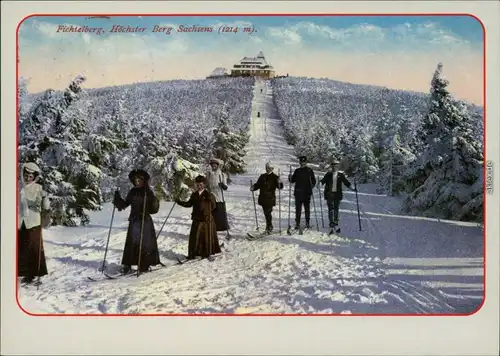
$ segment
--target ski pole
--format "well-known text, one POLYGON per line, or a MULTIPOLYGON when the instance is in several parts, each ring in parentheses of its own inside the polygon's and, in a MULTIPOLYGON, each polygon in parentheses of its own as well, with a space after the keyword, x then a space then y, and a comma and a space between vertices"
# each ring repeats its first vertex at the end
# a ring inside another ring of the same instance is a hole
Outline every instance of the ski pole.
POLYGON ((158 239, 161 233, 169 218, 173 210, 176 205, 176 203, 175 201, 171 208, 161 227, 157 234, 156 239, 158 239))
POLYGON ((358 193, 357 189, 356 178, 354 178, 355 193, 356 197, 357 208, 358 218, 359 227, 359 231, 362 231, 360 215, 360 210, 359 206, 358 193))
POLYGON ((106 261, 107 254, 109 245, 110 237, 112 229, 113 222, 116 209, 116 207, 113 203, 113 207, 112 214, 108 234, 105 251, 103 260, 102 265, 99 269, 99 271, 104 273, 106 261))
MULTIPOLYGON (((176 203, 175 201, 170 210, 161 227, 156 236, 156 239, 157 241, 159 237, 170 216, 173 210, 176 205, 176 203)), ((159 249, 158 248, 157 255, 159 263, 162 267, 166 267, 167 266, 160 261, 159 249)))
MULTIPOLYGON (((222 187, 220 187, 222 199, 222 201, 224 205, 224 211, 227 228, 226 233, 227 231, 227 237, 228 241, 230 239, 229 228, 229 224, 227 215, 226 202, 225 204, 224 193, 222 187)), ((222 178, 223 177, 219 176, 219 182, 222 183, 222 178)))
POLYGON ((141 226, 140 234, 139 251, 137 269, 137 277, 139 277, 140 273, 140 266, 142 251, 143 235, 144 229, 144 225, 146 209, 147 193, 146 186, 144 186, 144 197, 143 210, 141 226))
MULTIPOLYGON (((291 232, 291 190, 292 184, 293 183, 289 182, 289 196, 288 213, 288 226, 287 233, 290 234, 291 232)), ((292 166, 290 166, 290 176, 292 173, 292 166)))
POLYGON ((320 204, 321 219, 322 223, 322 228, 325 228, 324 223, 324 219, 322 207, 322 201, 320 185, 319 174, 317 178, 318 182, 317 188, 318 190, 318 197, 320 204))
MULTIPOLYGON (((256 230, 259 230, 257 215, 257 213, 255 199, 254 191, 252 189, 252 195, 254 208, 255 216, 256 226, 256 230)), ((250 181, 250 184, 252 188, 253 186, 252 181, 250 181)))
POLYGON ((210 261, 212 261, 213 257, 212 256, 212 219, 213 217, 211 212, 217 207, 216 206, 216 201, 215 203, 214 201, 215 205, 212 210, 212 207, 210 203, 211 209, 211 211, 208 215, 209 217, 208 227, 209 233, 208 249, 209 254, 208 259, 210 261))
MULTIPOLYGON (((278 184, 278 204, 279 222, 279 232, 281 235, 281 189, 279 189, 279 182, 278 184)), ((280 180, 280 169, 278 169, 278 177, 280 180)))
POLYGON ((315 216, 316 224, 318 233, 320 231, 316 207, 315 205, 314 192, 313 188, 312 179, 310 175, 309 178, 309 179, 312 192, 312 197, 313 205, 315 216))
POLYGON ((37 290, 39 290, 40 280, 41 262, 42 253, 43 243, 43 235, 42 231, 43 231, 42 227, 40 227, 40 237, 39 246, 38 263, 38 267, 37 286, 37 290))

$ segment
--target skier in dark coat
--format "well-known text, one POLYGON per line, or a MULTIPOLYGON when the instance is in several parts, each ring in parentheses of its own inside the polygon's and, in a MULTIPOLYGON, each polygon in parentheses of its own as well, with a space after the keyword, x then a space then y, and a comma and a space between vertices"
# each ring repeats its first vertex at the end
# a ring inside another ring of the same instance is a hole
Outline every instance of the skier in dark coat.
POLYGON ((178 199, 174 201, 180 206, 188 208, 192 207, 192 212, 191 216, 192 222, 189 239, 188 252, 187 259, 193 259, 198 256, 211 259, 211 255, 220 253, 221 249, 218 241, 216 225, 213 213, 216 208, 216 200, 214 195, 205 188, 206 178, 202 176, 195 177, 196 190, 191 195, 188 201, 184 202, 178 199))
POLYGON ((154 194, 148 184, 150 177, 148 173, 142 170, 133 170, 129 175, 130 180, 134 186, 129 192, 124 201, 116 190, 113 203, 119 211, 126 209, 130 205, 129 225, 122 259, 123 273, 129 273, 131 270, 131 266, 137 265, 140 272, 147 272, 150 266, 154 266, 160 263, 159 255, 154 224, 151 215, 156 214, 159 210, 159 201, 154 194))
POLYGON ((256 183, 251 187, 251 191, 261 190, 260 191, 258 199, 258 203, 263 209, 266 221, 266 231, 269 235, 273 230, 272 219, 272 211, 274 206, 276 206, 276 189, 283 189, 283 184, 280 179, 273 171, 274 167, 272 165, 270 161, 265 165, 266 173, 260 175, 256 183))
POLYGON ((300 167, 295 170, 293 174, 289 176, 289 182, 295 184, 294 189, 295 204, 296 216, 295 220, 296 224, 295 229, 299 229, 300 225, 302 205, 304 206, 306 224, 306 228, 310 228, 310 203, 314 188, 316 184, 316 179, 313 170, 307 166, 307 157, 301 156, 299 159, 300 167))
POLYGON ((341 231, 338 227, 339 219, 339 211, 340 203, 343 199, 342 184, 346 185, 350 189, 354 191, 356 190, 351 188, 351 184, 343 171, 339 171, 339 161, 335 160, 331 164, 331 171, 327 172, 324 177, 320 180, 320 184, 325 185, 324 192, 324 198, 326 201, 328 209, 328 216, 329 220, 330 234, 333 233, 334 228, 337 232, 341 231))

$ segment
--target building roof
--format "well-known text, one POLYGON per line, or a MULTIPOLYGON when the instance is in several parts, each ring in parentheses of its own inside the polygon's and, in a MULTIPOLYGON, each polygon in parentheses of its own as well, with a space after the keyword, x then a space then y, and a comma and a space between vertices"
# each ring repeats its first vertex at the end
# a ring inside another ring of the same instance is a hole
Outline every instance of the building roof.
POLYGON ((211 72, 209 76, 211 77, 214 76, 222 76, 227 75, 227 69, 222 67, 217 67, 211 72))
MULTIPOLYGON (((273 69, 273 68, 267 61, 262 51, 260 51, 256 57, 244 57, 235 65, 254 65, 259 68, 254 68, 257 70, 260 68, 273 69)), ((252 70, 252 68, 245 68, 245 70, 252 70)), ((232 69, 241 69, 237 67, 236 67, 232 69)))

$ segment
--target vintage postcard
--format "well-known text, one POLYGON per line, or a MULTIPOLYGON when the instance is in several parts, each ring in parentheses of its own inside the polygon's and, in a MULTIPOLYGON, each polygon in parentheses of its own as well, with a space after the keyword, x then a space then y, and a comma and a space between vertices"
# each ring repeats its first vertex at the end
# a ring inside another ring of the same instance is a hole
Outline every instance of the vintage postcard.
POLYGON ((64 316, 95 315, 96 324, 107 316, 323 316, 474 316, 485 304, 487 233, 487 203, 494 192, 494 160, 487 148, 498 144, 486 139, 487 65, 485 24, 474 14, 357 14, 283 13, 181 14, 106 11, 96 14, 81 12, 60 14, 34 13, 20 20, 17 30, 16 77, 17 211, 15 268, 1 278, 15 280, 15 297, 19 310, 30 316, 64 316))

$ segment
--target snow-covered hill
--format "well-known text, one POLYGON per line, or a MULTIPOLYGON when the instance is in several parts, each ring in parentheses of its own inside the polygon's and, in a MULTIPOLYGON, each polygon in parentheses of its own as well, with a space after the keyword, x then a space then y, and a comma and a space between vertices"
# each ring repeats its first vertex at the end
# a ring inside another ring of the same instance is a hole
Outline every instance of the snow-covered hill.
MULTIPOLYGON (((226 251, 212 263, 206 260, 192 264, 175 265, 175 256, 187 253, 187 242, 190 225, 190 209, 175 207, 159 238, 160 257, 167 267, 147 274, 110 281, 90 282, 86 277, 96 275, 104 254, 112 207, 107 203, 103 211, 91 213, 91 224, 84 227, 52 227, 44 230, 44 241, 49 272, 37 292, 36 287, 19 288, 19 302, 29 313, 122 313, 126 314, 187 313, 371 313, 382 314, 405 313, 471 313, 481 305, 483 292, 483 234, 476 224, 397 215, 400 202, 394 198, 376 194, 372 185, 360 185, 358 194, 362 228, 359 232, 355 194, 346 191, 341 207, 342 236, 328 236, 322 227, 321 206, 316 192, 312 220, 315 226, 317 215, 320 231, 311 230, 302 235, 287 236, 289 192, 287 182, 281 194, 281 234, 255 241, 247 241, 244 235, 256 228, 252 197, 249 191, 250 180, 256 180, 268 160, 272 161, 285 179, 290 164, 296 164, 294 149, 285 142, 280 121, 277 116, 269 83, 257 82, 254 89, 250 135, 246 160, 248 172, 235 177, 226 194, 232 240, 224 242, 226 251)), ((111 269, 118 268, 126 234, 128 211, 116 212, 107 257, 111 269)), ((154 218, 157 230, 162 225, 172 203, 163 202, 160 211, 154 218)), ((279 228, 278 212, 276 208, 273 214, 275 230, 279 228)), ((261 230, 264 218, 257 205, 258 218, 261 230)), ((294 215, 293 196, 290 209, 294 215)), ((327 227, 327 215, 324 209, 323 214, 327 227)), ((218 233, 223 241, 225 233, 218 233)))

